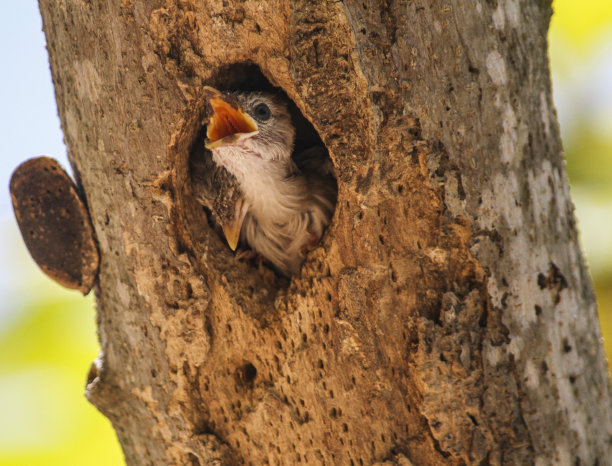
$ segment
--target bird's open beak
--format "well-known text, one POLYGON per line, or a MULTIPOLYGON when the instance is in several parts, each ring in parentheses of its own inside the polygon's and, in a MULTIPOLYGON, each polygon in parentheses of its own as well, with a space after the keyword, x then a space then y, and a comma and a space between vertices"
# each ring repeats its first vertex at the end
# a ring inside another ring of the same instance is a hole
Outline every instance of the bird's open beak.
POLYGON ((252 136, 258 132, 258 128, 256 122, 240 106, 237 102, 219 91, 206 85, 204 89, 209 103, 212 109, 212 114, 208 120, 207 129, 207 138, 205 142, 205 147, 212 150, 213 149, 226 144, 233 144, 244 138, 252 136))

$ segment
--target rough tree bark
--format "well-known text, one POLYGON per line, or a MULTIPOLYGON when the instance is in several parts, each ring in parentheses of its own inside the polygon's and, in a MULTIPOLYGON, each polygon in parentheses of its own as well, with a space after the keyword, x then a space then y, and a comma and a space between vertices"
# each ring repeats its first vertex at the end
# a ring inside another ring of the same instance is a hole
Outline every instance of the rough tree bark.
POLYGON ((609 386, 592 288, 579 247, 550 89, 546 36, 551 8, 549 0, 445 1, 163 0, 40 0, 60 116, 73 169, 86 198, 102 256, 96 292, 101 356, 92 369, 87 387, 89 399, 112 421, 129 464, 373 464, 610 464, 612 429, 609 386), (322 242, 290 284, 273 285, 254 266, 236 260, 190 194, 189 157, 200 129, 204 107, 199 90, 207 84, 223 88, 265 80, 285 91, 318 132, 330 153, 338 174, 339 194, 335 217, 322 242))

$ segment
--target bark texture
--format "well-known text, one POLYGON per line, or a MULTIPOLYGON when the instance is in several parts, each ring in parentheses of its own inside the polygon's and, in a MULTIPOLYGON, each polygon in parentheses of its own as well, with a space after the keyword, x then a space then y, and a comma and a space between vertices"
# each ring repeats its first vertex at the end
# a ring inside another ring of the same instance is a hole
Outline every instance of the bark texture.
POLYGON ((609 464, 612 457, 610 393, 593 292, 578 244, 550 89, 546 41, 551 2, 519 0, 381 1, 179 0, 40 0, 61 120, 73 168, 85 194, 102 256, 96 293, 102 354, 91 370, 87 396, 113 423, 129 464, 508 464, 609 464), (229 87, 265 81, 285 91, 321 136, 337 169, 339 192, 335 216, 323 240, 291 283, 281 283, 234 256, 211 226, 190 192, 189 157, 202 126, 201 86, 229 87))

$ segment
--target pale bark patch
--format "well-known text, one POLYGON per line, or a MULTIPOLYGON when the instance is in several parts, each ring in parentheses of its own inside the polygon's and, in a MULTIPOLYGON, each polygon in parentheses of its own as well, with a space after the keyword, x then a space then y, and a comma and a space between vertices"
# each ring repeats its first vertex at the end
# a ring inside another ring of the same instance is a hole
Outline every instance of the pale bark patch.
POLYGON ((487 55, 486 62, 487 71, 492 81, 495 85, 499 87, 503 86, 507 83, 507 79, 506 64, 504 59, 501 55, 497 50, 493 50, 487 55))
POLYGON ((494 12, 492 17, 495 28, 499 30, 503 30, 505 26, 505 14, 504 7, 503 3, 500 2, 494 12))
POLYGON ((506 0, 504 4, 505 6, 506 16, 511 26, 515 28, 519 27, 521 16, 521 6, 519 0, 506 0))

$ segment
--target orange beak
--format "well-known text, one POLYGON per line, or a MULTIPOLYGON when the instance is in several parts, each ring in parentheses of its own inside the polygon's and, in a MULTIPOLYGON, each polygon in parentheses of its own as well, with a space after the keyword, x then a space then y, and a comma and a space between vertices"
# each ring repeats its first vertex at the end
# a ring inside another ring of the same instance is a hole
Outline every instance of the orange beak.
POLYGON ((222 145, 234 143, 247 136, 251 136, 258 131, 257 123, 236 103, 229 101, 228 97, 219 91, 206 85, 203 90, 208 94, 208 101, 212 109, 212 114, 208 120, 207 129, 207 138, 205 143, 205 147, 211 150, 222 145))

